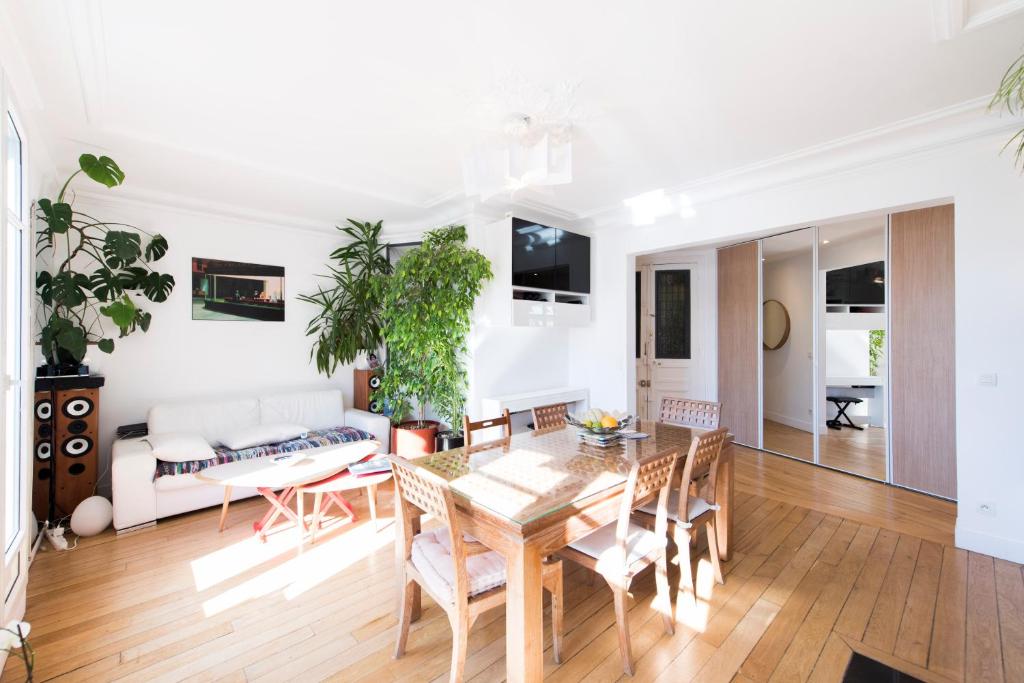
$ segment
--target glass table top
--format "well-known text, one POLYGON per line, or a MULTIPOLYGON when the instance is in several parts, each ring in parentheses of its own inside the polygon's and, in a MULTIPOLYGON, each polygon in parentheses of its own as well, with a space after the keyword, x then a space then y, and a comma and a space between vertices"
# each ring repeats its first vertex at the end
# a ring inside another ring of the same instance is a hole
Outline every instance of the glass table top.
POLYGON ((511 440, 435 453, 416 460, 417 464, 448 480, 453 492, 515 523, 526 524, 624 484, 634 462, 639 458, 676 451, 685 456, 694 435, 706 430, 647 422, 635 428, 649 434, 649 438, 637 440, 623 439, 611 446, 601 447, 583 443, 572 426, 512 435, 511 440))

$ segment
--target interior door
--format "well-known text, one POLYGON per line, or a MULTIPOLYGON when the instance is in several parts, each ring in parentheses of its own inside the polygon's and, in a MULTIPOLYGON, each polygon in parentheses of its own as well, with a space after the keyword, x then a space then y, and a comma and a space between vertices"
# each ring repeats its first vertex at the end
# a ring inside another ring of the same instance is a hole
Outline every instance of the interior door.
POLYGON ((893 483, 952 499, 956 499, 955 366, 954 256, 954 210, 952 205, 941 206, 892 214, 890 220, 890 300, 891 454, 893 483))
POLYGON ((760 423, 759 398, 761 386, 759 365, 761 351, 760 324, 760 255, 757 241, 718 249, 718 394, 721 405, 721 425, 732 432, 737 443, 755 448, 759 447, 760 423))
POLYGON ((648 286, 649 316, 650 320, 648 414, 655 418, 659 413, 663 397, 700 398, 705 396, 705 389, 694 338, 694 308, 697 302, 692 288, 698 279, 695 264, 661 264, 651 266, 648 286))
POLYGON ((652 419, 648 412, 650 383, 650 363, 649 356, 651 329, 648 305, 647 285, 650 275, 650 266, 638 266, 635 275, 635 342, 636 364, 636 407, 638 419, 643 420, 652 419))

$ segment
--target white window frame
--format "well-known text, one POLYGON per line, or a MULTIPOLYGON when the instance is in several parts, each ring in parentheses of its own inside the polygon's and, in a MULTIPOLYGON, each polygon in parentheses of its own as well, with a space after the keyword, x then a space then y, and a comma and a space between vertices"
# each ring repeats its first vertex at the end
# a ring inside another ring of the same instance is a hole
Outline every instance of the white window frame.
MULTIPOLYGON (((31 251, 31 217, 29 169, 30 150, 28 135, 5 73, 0 68, 0 114, 4 128, 0 139, 0 225, 5 232, 12 223, 21 233, 21 339, 12 339, 7 330, 5 278, 0 278, 0 339, 3 344, 19 344, 21 356, 21 372, 19 376, 11 376, 6 365, 6 345, 0 348, 0 439, 6 435, 6 403, 9 387, 20 389, 21 409, 14 416, 20 423, 21 448, 20 515, 19 529, 9 544, 0 544, 2 559, 0 566, 0 625, 23 615, 28 565, 29 540, 35 536, 35 529, 31 529, 31 483, 34 467, 31 443, 32 429, 31 420, 33 359, 30 341, 32 294, 30 278, 33 269, 29 255, 31 251), (21 141, 21 215, 7 205, 6 188, 6 118, 9 114, 21 141)), ((0 448, 0 491, 6 492, 6 452, 6 448, 0 448)), ((7 232, 0 241, 0 263, 6 264, 7 232)), ((6 514, 6 505, 0 508, 0 517, 6 514)))

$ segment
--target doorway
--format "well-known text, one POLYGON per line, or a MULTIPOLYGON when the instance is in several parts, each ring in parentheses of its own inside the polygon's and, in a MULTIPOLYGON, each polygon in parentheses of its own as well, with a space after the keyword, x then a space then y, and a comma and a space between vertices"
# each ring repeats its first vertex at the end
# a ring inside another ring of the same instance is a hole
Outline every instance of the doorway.
POLYGON ((638 256, 636 270, 636 396, 637 414, 640 419, 657 419, 662 399, 666 397, 695 398, 712 398, 713 388, 709 379, 710 357, 707 340, 714 323, 709 314, 714 307, 714 288, 709 285, 708 263, 712 252, 684 251, 638 256))

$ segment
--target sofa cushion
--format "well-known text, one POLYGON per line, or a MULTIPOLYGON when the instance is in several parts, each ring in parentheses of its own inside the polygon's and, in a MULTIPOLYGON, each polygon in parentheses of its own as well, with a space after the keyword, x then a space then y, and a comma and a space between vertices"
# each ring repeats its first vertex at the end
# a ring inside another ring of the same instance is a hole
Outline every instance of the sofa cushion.
MULTIPOLYGON (((253 398, 212 401, 199 401, 176 404, 159 404, 150 409, 147 419, 147 426, 150 434, 158 434, 170 432, 198 432, 211 444, 221 444, 223 435, 234 429, 260 424, 259 401, 253 398)), ((342 420, 335 424, 343 424, 342 420)))
POLYGON ((309 431, 307 427, 297 424, 283 423, 273 423, 248 426, 235 429, 225 434, 222 440, 224 447, 233 450, 239 450, 265 444, 274 444, 305 437, 309 431))
POLYGON ((340 390, 320 390, 262 396, 259 400, 259 420, 261 424, 286 423, 306 425, 310 430, 321 430, 345 424, 345 415, 343 398, 340 390))
POLYGON ((170 462, 185 462, 195 460, 205 460, 214 457, 214 451, 203 436, 194 432, 167 432, 158 434, 149 434, 142 439, 150 445, 153 455, 159 460, 170 462))
MULTIPOLYGON (((450 603, 454 602, 455 566, 451 551, 450 533, 446 527, 416 535, 413 539, 411 557, 413 564, 436 595, 450 603)), ((503 585, 506 581, 506 567, 504 559, 499 552, 491 551, 466 557, 466 568, 469 581, 469 595, 473 596, 503 585)))
POLYGON ((310 431, 305 439, 297 439, 275 444, 261 445, 239 450, 232 450, 222 446, 214 448, 214 457, 210 459, 185 462, 168 462, 157 460, 154 479, 164 476, 198 472, 210 467, 235 461, 275 455, 282 453, 291 452, 370 439, 375 438, 367 432, 349 427, 337 427, 333 429, 310 431))

